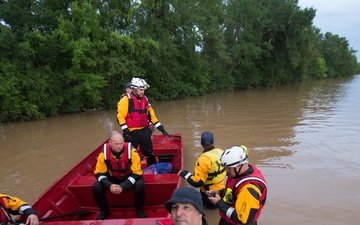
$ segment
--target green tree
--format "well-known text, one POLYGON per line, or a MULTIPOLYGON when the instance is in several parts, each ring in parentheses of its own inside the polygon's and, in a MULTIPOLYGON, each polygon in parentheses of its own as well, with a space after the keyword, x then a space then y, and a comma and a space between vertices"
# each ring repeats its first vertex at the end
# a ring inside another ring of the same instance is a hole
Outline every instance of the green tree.
POLYGON ((354 54, 356 51, 349 47, 349 44, 345 37, 340 37, 329 32, 322 36, 321 47, 321 52, 326 62, 327 68, 327 74, 329 78, 352 75, 356 73, 356 69, 357 61, 356 57, 354 54))
POLYGON ((233 88, 231 75, 227 70, 227 66, 229 59, 226 50, 227 51, 224 34, 224 22, 225 18, 223 1, 218 0, 214 1, 209 1, 203 0, 201 1, 195 1, 196 6, 195 19, 195 31, 198 35, 199 42, 197 44, 195 50, 199 52, 203 66, 199 72, 203 72, 202 78, 204 79, 206 87, 204 89, 208 92, 220 92, 224 90, 229 90, 233 88))
POLYGON ((142 1, 124 0, 82 0, 78 1, 64 0, 1 0, 0 5, 0 101, 1 105, 0 122, 19 120, 32 120, 94 108, 115 108, 120 96, 124 90, 124 84, 135 76, 145 78, 151 86, 147 93, 151 100, 166 100, 184 98, 219 91, 260 86, 269 86, 311 79, 352 75, 359 71, 359 64, 346 39, 330 33, 323 35, 312 23, 316 11, 312 8, 300 9, 296 0, 229 0, 225 1, 187 0, 146 0, 142 1))
POLYGON ((270 86, 297 81, 301 81, 302 78, 308 64, 308 58, 312 48, 312 42, 314 38, 312 31, 312 21, 315 16, 315 10, 311 8, 306 8, 302 11, 297 4, 297 0, 290 0, 286 1, 282 0, 271 0, 267 1, 262 1, 264 9, 266 9, 267 24, 263 32, 263 41, 271 44, 271 48, 265 47, 271 51, 266 51, 260 59, 261 65, 261 73, 263 77, 263 85, 270 85, 270 86))
POLYGON ((235 82, 234 87, 239 88, 246 88, 259 85, 262 79, 260 75, 260 71, 257 64, 258 60, 261 56, 263 49, 267 44, 262 42, 262 37, 261 35, 267 21, 265 12, 259 1, 243 0, 238 1, 236 0, 228 1, 225 9, 226 15, 224 31, 229 59, 228 69, 235 82))
POLYGON ((206 85, 207 79, 203 79, 204 74, 202 71, 203 66, 199 54, 194 50, 199 42, 199 33, 196 31, 194 18, 196 6, 194 1, 181 1, 173 0, 171 1, 159 0, 153 1, 141 1, 136 19, 139 28, 134 35, 148 37, 159 43, 159 51, 151 56, 144 60, 141 66, 147 72, 142 76, 151 80, 153 89, 149 89, 149 95, 160 100, 176 99, 199 94, 204 93, 206 85))

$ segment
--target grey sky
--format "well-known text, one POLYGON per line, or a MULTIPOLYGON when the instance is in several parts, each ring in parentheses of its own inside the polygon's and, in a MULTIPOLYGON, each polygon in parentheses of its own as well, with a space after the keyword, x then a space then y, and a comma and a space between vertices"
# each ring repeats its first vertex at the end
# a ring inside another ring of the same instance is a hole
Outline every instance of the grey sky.
POLYGON ((299 0, 298 5, 302 8, 309 7, 313 7, 316 11, 316 16, 313 22, 317 28, 321 29, 321 33, 325 34, 326 32, 330 32, 335 35, 336 34, 347 39, 350 47, 357 51, 356 56, 360 63, 360 12, 359 14, 360 6, 360 0, 299 0))

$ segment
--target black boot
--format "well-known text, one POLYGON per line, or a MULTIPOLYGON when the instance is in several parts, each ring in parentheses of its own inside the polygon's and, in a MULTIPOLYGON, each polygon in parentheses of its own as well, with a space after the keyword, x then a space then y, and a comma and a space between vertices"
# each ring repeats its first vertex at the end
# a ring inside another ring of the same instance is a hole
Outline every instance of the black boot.
POLYGON ((110 213, 109 209, 103 209, 105 210, 101 210, 99 216, 95 219, 98 220, 105 220, 110 214, 110 213))
POLYGON ((145 213, 142 208, 136 208, 136 214, 138 218, 146 218, 147 217, 145 213))
POLYGON ((95 219, 99 220, 103 220, 107 218, 110 214, 109 208, 108 207, 108 203, 105 195, 105 191, 108 190, 98 181, 94 183, 92 188, 93 192, 93 197, 96 203, 100 210, 100 212, 99 216, 95 219))

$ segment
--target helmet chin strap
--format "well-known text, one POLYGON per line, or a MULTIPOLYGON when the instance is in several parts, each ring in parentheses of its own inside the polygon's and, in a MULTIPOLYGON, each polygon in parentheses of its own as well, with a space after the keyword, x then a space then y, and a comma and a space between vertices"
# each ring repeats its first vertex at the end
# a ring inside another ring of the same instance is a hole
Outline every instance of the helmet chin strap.
POLYGON ((138 94, 136 93, 135 89, 131 92, 139 99, 140 98, 138 94))
POLYGON ((236 175, 236 177, 240 176, 240 172, 244 164, 241 164, 241 168, 240 166, 239 170, 236 170, 236 168, 234 168, 236 175))

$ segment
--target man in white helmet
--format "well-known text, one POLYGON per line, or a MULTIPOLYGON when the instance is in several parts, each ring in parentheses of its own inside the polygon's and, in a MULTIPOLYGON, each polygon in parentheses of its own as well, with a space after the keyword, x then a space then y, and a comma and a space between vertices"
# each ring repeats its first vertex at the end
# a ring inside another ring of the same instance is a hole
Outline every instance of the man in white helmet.
POLYGON ((221 217, 218 225, 242 224, 251 225, 256 225, 262 209, 265 203, 267 195, 267 188, 265 179, 259 169, 258 169, 253 165, 248 164, 248 153, 247 148, 243 145, 239 146, 233 146, 226 149, 221 157, 221 161, 227 172, 227 177, 225 181, 225 190, 221 193, 217 191, 209 191, 209 200, 215 204, 219 211, 221 217))
POLYGON ((152 152, 152 142, 151 137, 152 133, 149 127, 149 124, 153 124, 155 128, 162 132, 164 136, 170 136, 163 126, 156 117, 154 111, 149 102, 147 98, 144 94, 146 89, 150 87, 144 79, 134 77, 131 81, 131 86, 132 90, 131 93, 126 93, 127 97, 122 97, 117 105, 117 119, 120 126, 123 132, 124 137, 126 142, 131 142, 134 148, 137 148, 140 144, 140 149, 143 155, 147 157, 147 165, 149 166, 156 163, 156 159, 152 152))

